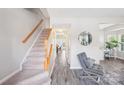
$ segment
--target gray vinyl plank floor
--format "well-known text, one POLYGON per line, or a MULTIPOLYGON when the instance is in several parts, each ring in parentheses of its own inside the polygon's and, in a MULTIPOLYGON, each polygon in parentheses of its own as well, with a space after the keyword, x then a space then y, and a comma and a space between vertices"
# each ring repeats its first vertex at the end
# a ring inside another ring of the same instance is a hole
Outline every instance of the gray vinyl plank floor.
POLYGON ((115 59, 111 59, 109 60, 105 60, 100 62, 101 66, 102 65, 104 69, 104 79, 106 82, 107 80, 110 85, 124 85, 124 60, 115 59))
MULTIPOLYGON (((56 63, 51 77, 52 79, 52 80, 51 84, 54 85, 98 85, 100 84, 93 81, 94 80, 87 79, 83 79, 81 80, 77 78, 73 71, 74 70, 71 70, 67 64, 65 65, 63 61, 65 61, 65 58, 64 60, 62 56, 63 56, 60 52, 60 55, 59 53, 56 59, 56 63)), ((115 59, 112 59, 108 60, 102 61, 101 60, 100 65, 102 65, 104 69, 104 75, 103 79, 101 79, 100 83, 101 81, 103 85, 124 85, 124 61, 122 60, 117 60, 119 59, 113 60, 115 59)))

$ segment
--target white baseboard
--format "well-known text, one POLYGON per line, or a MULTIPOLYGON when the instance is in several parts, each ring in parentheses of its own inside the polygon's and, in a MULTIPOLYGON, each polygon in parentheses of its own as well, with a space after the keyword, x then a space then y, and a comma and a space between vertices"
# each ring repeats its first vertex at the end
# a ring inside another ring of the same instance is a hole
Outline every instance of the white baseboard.
POLYGON ((70 67, 70 69, 82 69, 82 67, 70 67))
POLYGON ((20 71, 20 69, 17 69, 17 70, 8 75, 2 79, 0 81, 0 85, 1 85, 10 78, 20 71))
POLYGON ((31 46, 26 53, 20 65, 20 70, 22 70, 22 66, 25 61, 26 63, 26 59, 30 52, 32 48, 36 42, 38 38, 43 30, 41 30, 36 37, 31 46))
POLYGON ((124 58, 120 57, 116 57, 119 59, 124 60, 124 58))
POLYGON ((124 58, 122 57, 115 56, 111 56, 111 57, 116 58, 123 60, 124 60, 124 58))

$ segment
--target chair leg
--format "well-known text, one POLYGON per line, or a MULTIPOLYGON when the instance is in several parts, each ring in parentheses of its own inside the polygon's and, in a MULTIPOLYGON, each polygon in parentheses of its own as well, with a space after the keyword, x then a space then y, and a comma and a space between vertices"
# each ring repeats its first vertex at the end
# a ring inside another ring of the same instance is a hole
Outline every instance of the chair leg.
POLYGON ((82 79, 86 78, 91 79, 97 83, 101 85, 104 83, 102 81, 101 83, 102 77, 100 76, 92 76, 88 74, 87 76, 80 76, 80 79, 82 79))
POLYGON ((100 77, 97 77, 97 82, 100 82, 100 77))

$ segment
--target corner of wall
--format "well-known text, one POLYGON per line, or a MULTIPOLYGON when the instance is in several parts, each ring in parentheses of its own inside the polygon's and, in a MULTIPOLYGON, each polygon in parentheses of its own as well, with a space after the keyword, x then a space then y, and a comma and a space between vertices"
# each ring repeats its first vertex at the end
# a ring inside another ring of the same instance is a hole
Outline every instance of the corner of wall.
POLYGON ((20 71, 21 71, 20 68, 18 69, 17 70, 12 72, 12 73, 8 75, 4 78, 0 80, 0 85, 1 85, 10 78, 16 74, 20 71))

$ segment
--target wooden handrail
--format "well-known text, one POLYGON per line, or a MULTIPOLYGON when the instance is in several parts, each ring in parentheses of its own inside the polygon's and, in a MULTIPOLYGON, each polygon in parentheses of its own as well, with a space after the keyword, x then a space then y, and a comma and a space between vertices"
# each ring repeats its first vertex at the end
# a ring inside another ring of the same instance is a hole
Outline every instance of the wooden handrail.
POLYGON ((53 45, 51 43, 50 47, 49 56, 50 58, 52 54, 52 51, 53 45))
POLYGON ((33 34, 42 23, 43 21, 43 19, 41 19, 39 23, 38 21, 38 23, 33 29, 33 30, 29 33, 28 34, 22 41, 24 43, 28 42, 27 41, 33 34))
MULTIPOLYGON (((50 62, 50 57, 51 59, 53 49, 53 45, 51 43, 50 45, 50 49, 47 48, 46 51, 46 53, 49 49, 49 51, 46 56, 44 63, 44 70, 47 71, 48 71, 50 62)), ((52 29, 53 28, 48 28, 46 29, 45 30, 45 31, 49 31, 47 39, 48 40, 50 36, 52 29)))
POLYGON ((53 45, 51 43, 50 47, 48 59, 49 59, 47 63, 50 64, 50 59, 52 55, 53 47, 53 45))
POLYGON ((50 47, 49 54, 46 58, 46 61, 44 63, 44 70, 46 70, 47 71, 50 63, 50 59, 52 55, 53 49, 52 50, 53 46, 51 43, 50 47))

